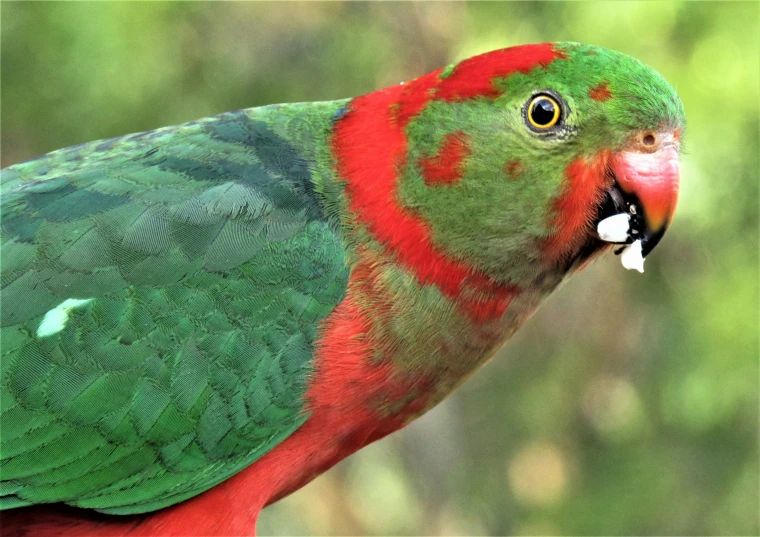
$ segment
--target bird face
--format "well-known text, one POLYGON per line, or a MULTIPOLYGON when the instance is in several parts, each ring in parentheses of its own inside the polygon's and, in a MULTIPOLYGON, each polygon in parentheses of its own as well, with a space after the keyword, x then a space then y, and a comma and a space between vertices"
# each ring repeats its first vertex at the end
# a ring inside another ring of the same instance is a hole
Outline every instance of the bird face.
POLYGON ((569 272, 614 243, 621 246, 623 265, 642 270, 643 260, 660 240, 675 211, 678 188, 678 156, 684 123, 682 105, 672 87, 654 70, 627 55, 591 46, 566 43, 515 47, 478 56, 409 83, 405 95, 421 91, 428 100, 404 126, 408 144, 407 158, 402 162, 398 196, 403 206, 429 224, 435 245, 456 258, 466 260, 497 281, 524 286, 547 271, 569 272))

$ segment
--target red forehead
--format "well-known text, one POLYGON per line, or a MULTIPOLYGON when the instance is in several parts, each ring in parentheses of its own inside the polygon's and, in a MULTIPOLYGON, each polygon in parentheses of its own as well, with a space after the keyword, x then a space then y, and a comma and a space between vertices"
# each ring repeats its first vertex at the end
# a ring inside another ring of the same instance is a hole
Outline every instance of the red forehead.
POLYGON ((436 100, 449 102, 465 100, 480 96, 495 98, 502 92, 493 83, 497 80, 518 72, 527 73, 539 66, 544 67, 556 59, 566 59, 565 53, 554 48, 555 43, 542 43, 497 50, 464 60, 455 66, 447 76, 442 68, 418 78, 405 85, 396 103, 395 119, 403 127, 431 101, 436 100))
POLYGON ((436 98, 447 101, 456 101, 481 96, 497 97, 501 92, 494 86, 494 81, 517 72, 527 73, 539 66, 544 67, 556 59, 566 57, 561 51, 555 50, 553 43, 543 43, 498 50, 467 59, 456 65, 450 75, 441 81, 436 92, 436 98))

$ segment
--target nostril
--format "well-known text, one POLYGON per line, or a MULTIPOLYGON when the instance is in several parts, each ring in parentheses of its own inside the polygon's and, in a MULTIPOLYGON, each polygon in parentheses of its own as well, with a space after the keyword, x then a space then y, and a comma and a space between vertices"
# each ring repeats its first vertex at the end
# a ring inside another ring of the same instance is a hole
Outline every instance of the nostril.
POLYGON ((654 145, 656 140, 654 135, 650 133, 649 133, 644 136, 643 137, 642 141, 644 145, 650 146, 654 145))

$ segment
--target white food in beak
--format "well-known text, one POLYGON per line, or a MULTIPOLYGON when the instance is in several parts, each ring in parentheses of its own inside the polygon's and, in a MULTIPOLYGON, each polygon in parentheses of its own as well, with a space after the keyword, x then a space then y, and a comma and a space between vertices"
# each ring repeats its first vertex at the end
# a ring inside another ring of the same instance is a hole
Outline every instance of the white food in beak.
POLYGON ((630 222, 630 214, 626 213, 619 213, 600 221, 597 226, 597 232, 600 238, 605 241, 615 243, 625 243, 629 236, 630 222))
POLYGON ((644 258, 642 255, 642 240, 636 240, 630 245, 625 247, 621 255, 621 261, 625 269, 634 269, 642 273, 644 272, 644 258))

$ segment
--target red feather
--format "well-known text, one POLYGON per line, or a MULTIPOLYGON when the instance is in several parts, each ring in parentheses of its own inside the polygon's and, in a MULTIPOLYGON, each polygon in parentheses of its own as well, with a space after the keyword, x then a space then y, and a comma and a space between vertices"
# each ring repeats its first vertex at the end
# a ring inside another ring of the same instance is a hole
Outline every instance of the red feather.
MULTIPOLYGON (((445 296, 458 300, 466 290, 466 284, 483 279, 473 268, 462 261, 450 258, 434 246, 427 223, 423 219, 399 206, 396 193, 399 172, 406 163, 407 145, 405 126, 433 100, 455 101, 479 96, 494 97, 499 93, 493 82, 515 72, 527 72, 564 56, 547 43, 498 51, 468 59, 457 65, 448 77, 440 78, 442 70, 427 74, 407 84, 389 88, 353 99, 349 110, 337 123, 332 143, 339 176, 345 180, 350 209, 358 224, 363 225, 406 268, 415 274, 421 284, 436 284, 445 296)), ((459 301, 460 308, 474 320, 481 322, 501 316, 516 292, 514 288, 490 284, 476 286, 482 291, 493 289, 494 295, 459 301)))

